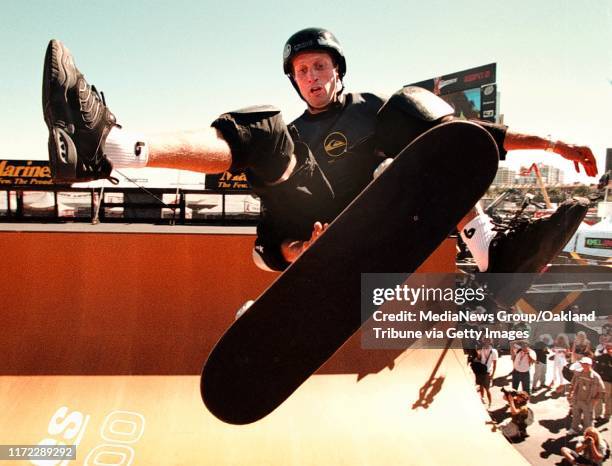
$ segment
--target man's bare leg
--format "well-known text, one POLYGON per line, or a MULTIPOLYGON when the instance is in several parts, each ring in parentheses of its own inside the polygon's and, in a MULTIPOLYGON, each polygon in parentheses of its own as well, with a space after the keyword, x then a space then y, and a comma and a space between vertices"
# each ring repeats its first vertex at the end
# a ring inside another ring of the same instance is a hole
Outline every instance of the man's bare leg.
MULTIPOLYGON (((233 161, 231 147, 217 128, 209 127, 203 129, 161 134, 144 137, 128 133, 121 128, 113 128, 110 133, 104 145, 104 153, 116 168, 139 168, 144 167, 177 169, 194 171, 211 174, 224 172, 230 169, 233 161), (138 146, 138 150, 133 149, 138 146)), ((281 183, 290 177, 297 164, 296 155, 292 153, 287 161, 285 170, 278 178, 267 182, 270 186, 281 183)))
POLYGON ((104 143, 103 150, 115 169, 153 167, 196 171, 206 173, 218 173, 228 170, 231 165, 232 157, 230 148, 218 129, 210 127, 192 131, 182 131, 146 136, 118 127, 112 127, 104 143))
POLYGON ((112 168, 139 167, 149 166, 195 170, 207 173, 219 173, 228 169, 232 162, 232 154, 228 145, 217 129, 211 127, 196 131, 176 133, 145 138, 140 134, 123 129, 107 106, 104 98, 85 78, 75 65, 74 60, 69 50, 60 41, 52 40, 48 45, 43 68, 43 114, 49 130, 49 157, 52 175, 56 181, 78 182, 102 179, 117 180, 111 174, 112 168))
POLYGON ((170 168, 195 171, 206 173, 220 173, 229 169, 232 161, 232 154, 228 144, 217 129, 209 127, 195 131, 189 131, 153 136, 149 138, 149 159, 146 167, 170 168))
POLYGON ((147 159, 145 167, 172 168, 182 170, 190 170, 205 173, 220 173, 229 169, 232 162, 232 154, 229 146, 218 130, 210 127, 193 131, 183 131, 149 136, 137 143, 142 145, 138 151, 142 155, 136 155, 133 150, 134 144, 130 145, 131 157, 119 153, 121 149, 115 141, 119 140, 123 129, 114 128, 109 135, 105 145, 106 154, 115 167, 139 167, 138 158, 146 154, 147 159))

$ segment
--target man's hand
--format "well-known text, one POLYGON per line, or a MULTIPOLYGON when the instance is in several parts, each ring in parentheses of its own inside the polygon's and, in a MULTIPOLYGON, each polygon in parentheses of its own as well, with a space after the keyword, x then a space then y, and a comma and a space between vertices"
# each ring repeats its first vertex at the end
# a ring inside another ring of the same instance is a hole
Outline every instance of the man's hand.
POLYGON ((323 223, 316 221, 313 226, 313 230, 311 234, 311 238, 307 241, 302 242, 301 252, 303 252, 311 246, 328 227, 330 225, 327 223, 323 223))
POLYGON ((391 158, 386 158, 377 166, 373 173, 373 179, 375 179, 383 173, 393 161, 393 159, 391 158))
POLYGON ((306 241, 292 240, 286 240, 282 243, 281 248, 282 253, 285 259, 286 260, 291 263, 295 261, 305 250, 309 248, 328 227, 329 223, 322 223, 318 221, 314 223, 310 239, 306 241))
POLYGON ((589 176, 596 176, 598 172, 595 158, 590 148, 586 146, 582 146, 567 144, 561 141, 557 141, 554 147, 554 151, 563 157, 574 162, 575 169, 577 173, 580 173, 580 165, 582 165, 586 174, 589 176))

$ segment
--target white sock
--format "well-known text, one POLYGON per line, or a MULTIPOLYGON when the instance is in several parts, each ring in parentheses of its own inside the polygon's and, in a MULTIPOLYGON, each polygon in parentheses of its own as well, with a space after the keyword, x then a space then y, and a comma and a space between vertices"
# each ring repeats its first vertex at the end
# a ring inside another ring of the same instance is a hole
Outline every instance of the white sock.
POLYGON ((490 218, 485 213, 481 213, 473 219, 464 227, 460 233, 461 237, 466 244, 472 255, 480 271, 484 272, 488 269, 489 251, 489 244, 496 234, 493 230, 493 225, 490 218))
POLYGON ((146 167, 149 154, 149 146, 141 134, 129 132, 117 127, 113 127, 110 131, 104 145, 104 153, 112 163, 114 168, 137 168, 146 167))

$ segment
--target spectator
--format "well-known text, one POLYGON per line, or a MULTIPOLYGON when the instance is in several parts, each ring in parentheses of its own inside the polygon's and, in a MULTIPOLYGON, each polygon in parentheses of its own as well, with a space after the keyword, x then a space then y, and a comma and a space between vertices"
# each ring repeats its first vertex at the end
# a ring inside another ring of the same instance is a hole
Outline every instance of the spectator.
POLYGON ((567 356, 569 349, 568 336, 562 333, 556 337, 552 352, 553 352, 553 375, 550 386, 552 388, 554 384, 557 384, 557 391, 562 391, 565 386, 565 379, 563 376, 563 369, 567 363, 567 356))
POLYGON ((549 348, 551 337, 546 334, 540 336, 534 346, 534 350, 536 355, 536 361, 534 367, 534 373, 532 387, 532 393, 536 391, 536 389, 546 387, 547 360, 548 360, 549 348))
POLYGON ((598 400, 594 411, 595 417, 603 420, 610 419, 612 412, 612 342, 608 342, 606 346, 606 352, 596 357, 594 367, 595 372, 601 376, 604 386, 604 395, 598 400), (605 411, 602 417, 602 412, 605 404, 605 411))
POLYGON ((604 392, 604 387, 603 382, 599 374, 592 370, 592 360, 588 357, 583 357, 579 362, 582 368, 582 371, 575 371, 571 383, 570 394, 568 398, 572 406, 572 423, 567 435, 574 435, 580 432, 580 423, 584 429, 592 426, 593 414, 595 405, 604 392))
POLYGON ((612 339, 606 334, 602 333, 599 337, 599 343, 595 349, 594 356, 596 357, 602 355, 606 353, 606 347, 608 343, 612 343, 612 339))
POLYGON ((528 394, 530 393, 530 370, 531 366, 536 360, 536 353, 529 347, 528 343, 523 341, 524 342, 512 344, 512 351, 513 367, 512 376, 512 388, 517 391, 520 385, 522 385, 522 389, 528 394))
POLYGON ((529 394, 524 391, 519 392, 513 391, 507 391, 502 388, 504 399, 508 402, 511 418, 509 422, 502 426, 501 431, 510 441, 520 440, 527 436, 527 426, 533 423, 533 414, 527 405, 530 398, 529 394))
POLYGON ((482 347, 478 351, 476 361, 480 363, 483 366, 480 372, 475 371, 476 383, 478 386, 481 399, 484 404, 485 400, 485 392, 489 409, 491 406, 492 399, 490 390, 491 382, 494 376, 497 365, 498 356, 498 352, 492 345, 492 340, 489 338, 484 338, 482 347))
POLYGON ((588 357, 592 356, 592 347, 591 342, 587 339, 585 331, 579 331, 576 335, 576 337, 573 343, 571 353, 572 351, 572 362, 576 362, 580 360, 584 357, 588 357))
POLYGON ((463 321, 458 324, 458 330, 465 331, 464 335, 471 335, 463 338, 462 340, 462 344, 464 352, 467 356, 468 365, 477 359, 477 351, 479 343, 478 339, 471 336, 475 334, 475 331, 479 329, 478 324, 470 321, 463 321))
POLYGON ((597 466, 602 465, 608 453, 609 447, 601 437, 598 431, 594 427, 590 427, 585 430, 584 438, 577 445, 576 450, 572 450, 567 447, 562 447, 561 452, 566 462, 570 464, 575 464, 592 465, 597 466))

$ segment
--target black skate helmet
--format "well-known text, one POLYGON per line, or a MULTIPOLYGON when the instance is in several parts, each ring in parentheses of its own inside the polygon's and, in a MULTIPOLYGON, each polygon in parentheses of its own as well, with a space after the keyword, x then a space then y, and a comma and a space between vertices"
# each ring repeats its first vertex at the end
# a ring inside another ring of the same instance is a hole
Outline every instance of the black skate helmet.
MULTIPOLYGON (((303 98, 295 81, 293 76, 292 63, 294 57, 301 52, 310 51, 324 51, 329 52, 338 68, 339 75, 341 83, 346 71, 346 60, 341 46, 334 34, 327 30, 322 28, 306 28, 295 33, 288 39, 284 47, 283 54, 283 70, 300 96, 303 98)), ((339 93, 344 89, 343 85, 339 93)))

